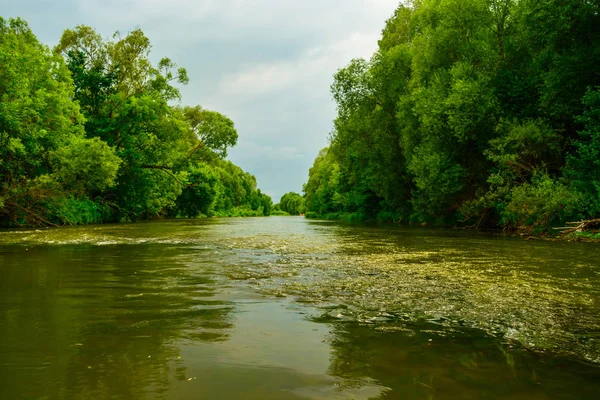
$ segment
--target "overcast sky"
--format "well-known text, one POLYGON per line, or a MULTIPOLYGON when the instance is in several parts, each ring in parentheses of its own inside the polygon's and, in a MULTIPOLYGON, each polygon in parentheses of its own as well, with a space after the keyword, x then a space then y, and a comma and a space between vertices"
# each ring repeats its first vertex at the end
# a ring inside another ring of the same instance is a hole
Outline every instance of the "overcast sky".
POLYGON ((231 160, 257 177, 260 188, 278 202, 282 194, 289 191, 300 192, 316 154, 326 144, 336 110, 329 91, 333 74, 353 58, 360 57, 369 58, 374 51, 385 21, 399 4, 398 0, 117 0, 0 0, 0 15, 5 18, 20 16, 26 20, 41 41, 53 47, 57 43, 64 29, 81 24, 90 25, 105 37, 110 37, 118 29, 122 34, 140 27, 150 39, 153 46, 152 59, 167 57, 188 70, 190 83, 182 89, 182 104, 199 105, 224 113, 234 121, 239 134, 238 145, 228 153, 231 160))

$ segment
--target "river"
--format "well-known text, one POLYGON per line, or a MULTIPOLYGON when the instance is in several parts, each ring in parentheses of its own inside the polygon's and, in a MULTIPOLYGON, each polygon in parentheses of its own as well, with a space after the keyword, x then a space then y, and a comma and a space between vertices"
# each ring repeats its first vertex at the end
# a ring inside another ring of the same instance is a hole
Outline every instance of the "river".
POLYGON ((532 241, 460 231, 344 224, 291 217, 187 220, 47 229, 0 230, 0 399, 459 399, 559 399, 596 398, 600 392, 600 249, 597 244, 532 241))

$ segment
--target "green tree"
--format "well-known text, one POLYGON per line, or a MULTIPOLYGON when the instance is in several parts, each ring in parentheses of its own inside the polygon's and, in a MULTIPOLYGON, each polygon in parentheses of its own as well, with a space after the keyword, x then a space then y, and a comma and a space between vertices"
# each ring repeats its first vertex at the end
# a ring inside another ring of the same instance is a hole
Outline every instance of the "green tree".
POLYGON ((120 158, 116 156, 113 149, 103 142, 99 138, 87 139, 79 137, 75 137, 65 146, 58 149, 51 153, 51 164, 54 168, 54 174, 65 188, 75 191, 81 194, 98 194, 114 185, 121 162, 120 158))
POLYGON ((97 141, 84 139, 84 120, 74 99, 73 82, 64 61, 40 43, 23 20, 17 19, 6 20, 0 19, 0 224, 47 224, 52 220, 58 223, 68 222, 61 219, 48 205, 62 203, 68 196, 80 196, 86 191, 100 191, 114 182, 119 165, 119 160, 111 148, 97 141))
POLYGON ((585 212, 589 216, 598 215, 595 160, 595 90, 585 91, 600 86, 600 76, 594 71, 600 57, 600 14, 594 2, 571 0, 420 0, 399 6, 384 27, 377 52, 368 60, 353 60, 335 75, 332 92, 338 111, 328 150, 317 157, 304 187, 307 211, 323 215, 339 215, 352 213, 361 218, 377 218, 382 216, 419 222, 492 224, 505 227, 530 226, 547 229, 549 225, 585 212), (542 208, 540 201, 551 194, 556 199, 542 208), (576 211, 582 204, 580 192, 586 199, 585 210, 576 211))
POLYGON ((567 175, 572 181, 575 188, 582 193, 585 198, 586 206, 582 211, 589 217, 597 217, 600 213, 600 89, 589 89, 583 99, 583 103, 585 107, 584 111, 576 120, 583 125, 583 129, 579 133, 579 138, 575 144, 575 154, 568 156, 567 175))
POLYGON ((203 109, 199 106, 194 107, 185 107, 183 112, 193 131, 200 141, 194 152, 206 147, 222 158, 227 156, 227 148, 232 147, 237 143, 238 135, 232 120, 217 112, 203 109))
POLYGON ((334 212, 344 211, 344 201, 342 195, 336 191, 339 188, 340 174, 339 164, 334 160, 333 155, 327 147, 320 151, 314 162, 309 172, 309 178, 307 183, 302 187, 305 194, 305 211, 323 215, 334 212))
POLYGON ((180 98, 179 91, 171 83, 176 81, 184 85, 188 81, 185 69, 178 68, 167 58, 162 58, 156 67, 149 60, 151 43, 141 30, 136 30, 123 37, 116 33, 114 41, 105 41, 93 30, 86 26, 79 26, 72 30, 65 31, 54 53, 64 56, 74 78, 76 99, 81 103, 87 120, 86 131, 88 137, 98 137, 115 149, 122 162, 116 185, 105 192, 105 197, 114 199, 118 212, 116 217, 134 220, 156 216, 165 209, 173 205, 185 185, 186 169, 193 165, 191 157, 200 141, 183 110, 170 106, 169 102, 180 98))
POLYGON ((169 58, 163 58, 155 66, 150 60, 150 41, 139 28, 122 37, 117 31, 112 40, 105 40, 91 28, 83 25, 65 31, 53 53, 39 43, 24 21, 0 19, 0 224, 71 224, 123 219, 134 220, 165 215, 194 217, 200 214, 211 215, 218 210, 254 206, 254 214, 269 215, 272 201, 256 188, 256 178, 223 159, 237 140, 237 132, 232 121, 222 114, 199 107, 179 107, 180 93, 174 85, 188 83, 187 70, 177 67, 169 58))
POLYGON ((300 194, 293 192, 288 192, 282 196, 279 204, 279 208, 283 211, 288 213, 292 215, 298 215, 304 212, 304 198, 300 194))
POLYGON ((171 214, 180 215, 189 218, 197 217, 201 214, 208 216, 212 216, 214 212, 215 201, 218 194, 219 176, 209 165, 201 164, 196 167, 192 168, 187 177, 188 184, 182 191, 181 195, 179 195, 174 206, 174 212, 171 214))

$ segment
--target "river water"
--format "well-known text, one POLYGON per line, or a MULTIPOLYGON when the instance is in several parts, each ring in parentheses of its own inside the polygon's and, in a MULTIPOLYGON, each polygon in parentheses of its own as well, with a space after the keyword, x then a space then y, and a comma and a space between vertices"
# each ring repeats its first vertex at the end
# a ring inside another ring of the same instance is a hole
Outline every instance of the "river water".
POLYGON ((533 241, 456 231, 345 224, 308 220, 298 217, 272 217, 268 218, 189 220, 33 230, 0 231, 0 399, 484 399, 600 399, 600 249, 597 244, 533 241))

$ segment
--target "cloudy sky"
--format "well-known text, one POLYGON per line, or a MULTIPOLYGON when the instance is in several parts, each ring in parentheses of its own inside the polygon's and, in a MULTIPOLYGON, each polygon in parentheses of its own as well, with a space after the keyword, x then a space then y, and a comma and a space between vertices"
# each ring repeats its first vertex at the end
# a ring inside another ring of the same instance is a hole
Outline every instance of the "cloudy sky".
POLYGON ((42 42, 54 47, 64 29, 80 24, 90 25, 105 37, 110 37, 117 30, 124 33, 140 27, 153 43, 153 60, 168 57, 188 70, 190 84, 182 89, 183 104, 198 104, 225 114, 234 120, 239 134, 238 145, 229 152, 229 159, 257 177, 260 188, 278 202, 282 194, 289 191, 301 191, 311 165, 319 150, 326 145, 336 111, 329 90, 333 74, 353 58, 370 56, 375 49, 384 23, 398 5, 399 0, 0 0, 0 15, 5 18, 19 16, 27 20, 35 33, 42 42))

